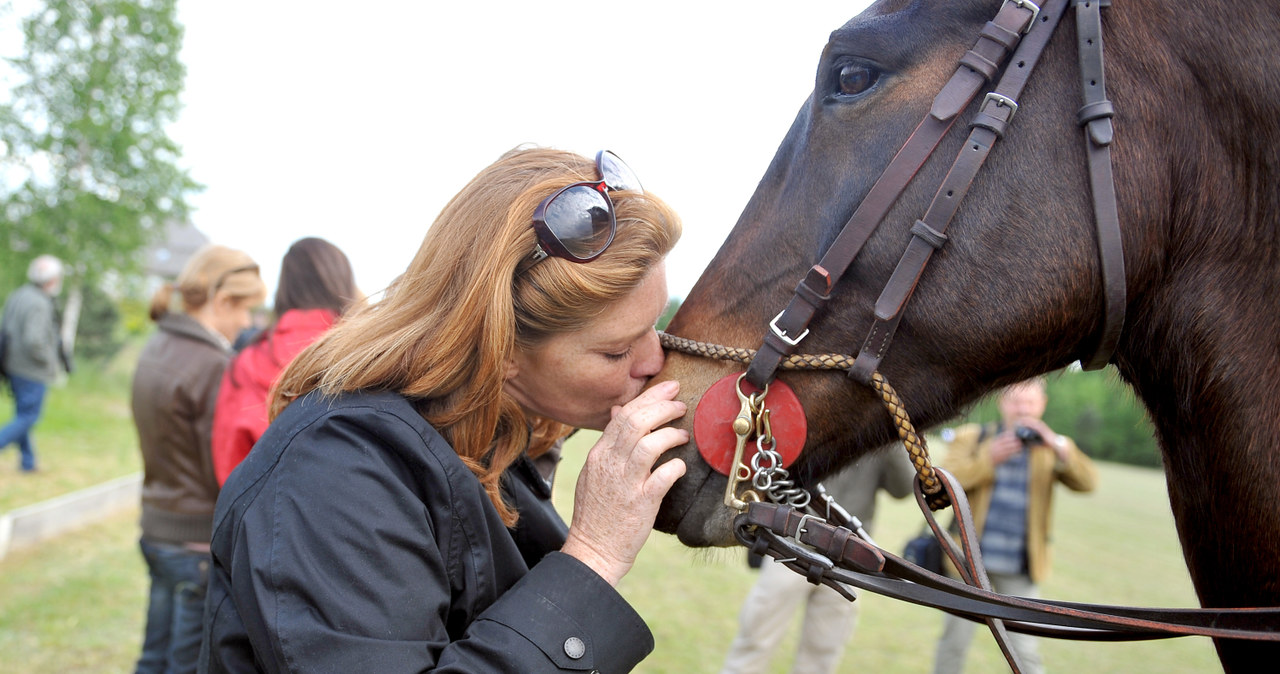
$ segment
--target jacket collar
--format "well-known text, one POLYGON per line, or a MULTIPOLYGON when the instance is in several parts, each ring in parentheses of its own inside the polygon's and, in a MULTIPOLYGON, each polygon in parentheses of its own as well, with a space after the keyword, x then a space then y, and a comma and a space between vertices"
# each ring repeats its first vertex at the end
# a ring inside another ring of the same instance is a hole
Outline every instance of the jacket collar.
POLYGON ((175 335, 206 343, 213 347, 225 352, 231 352, 231 343, 222 336, 215 333, 185 313, 168 313, 160 318, 157 322, 160 329, 175 335))

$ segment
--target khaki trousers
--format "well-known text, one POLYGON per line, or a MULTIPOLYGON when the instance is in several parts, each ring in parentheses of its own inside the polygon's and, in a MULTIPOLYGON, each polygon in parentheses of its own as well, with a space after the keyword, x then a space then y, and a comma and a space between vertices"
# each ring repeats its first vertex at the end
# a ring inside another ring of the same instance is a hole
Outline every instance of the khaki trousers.
MULTIPOLYGON (((943 632, 937 647, 933 673, 938 674, 960 674, 963 670, 968 650, 976 630, 980 627, 989 632, 984 623, 977 623, 945 613, 943 632)), ((1044 670, 1038 648, 1038 638, 1008 631, 1010 647, 1017 656, 1025 674, 1043 674, 1044 670)), ((1030 598, 1039 598, 1038 587, 1025 574, 1006 574, 988 573, 989 578, 995 591, 999 593, 1030 598)))
POLYGON ((828 674, 836 670, 855 625, 858 611, 857 605, 830 588, 811 584, 802 576, 767 557, 759 573, 759 577, 742 606, 739 615, 739 629, 731 645, 721 674, 756 674, 765 672, 797 609, 804 604, 804 616, 792 672, 796 674, 828 674))

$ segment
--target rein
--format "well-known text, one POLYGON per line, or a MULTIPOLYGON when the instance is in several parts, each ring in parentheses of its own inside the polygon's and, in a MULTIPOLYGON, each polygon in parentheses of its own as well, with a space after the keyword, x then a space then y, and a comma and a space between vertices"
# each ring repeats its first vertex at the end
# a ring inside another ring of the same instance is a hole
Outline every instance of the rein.
POLYGON ((1007 630, 1061 638, 1095 640, 1134 640, 1193 635, 1280 642, 1280 608, 1234 609, 1153 609, 1026 599, 993 593, 982 562, 965 494, 950 475, 931 464, 923 437, 916 432, 898 395, 878 370, 907 304, 931 256, 948 242, 945 230, 996 142, 1003 137, 1018 108, 1017 99, 1070 1, 1076 12, 1083 100, 1077 119, 1085 134, 1105 311, 1100 336, 1085 369, 1099 369, 1109 362, 1124 327, 1126 294, 1123 252, 1110 159, 1113 107, 1105 96, 1100 9, 1112 0, 1048 0, 1043 9, 1028 0, 1006 0, 992 21, 983 26, 976 44, 960 58, 956 71, 935 98, 930 111, 899 150, 822 257, 803 277, 787 305, 770 323, 759 350, 721 346, 659 333, 663 347, 688 354, 748 364, 736 387, 742 410, 732 424, 737 440, 724 503, 738 511, 734 535, 754 552, 771 556, 816 584, 826 584, 853 601, 852 586, 987 622, 1014 672, 1022 671, 1007 640, 1007 630), (779 465, 749 467, 742 463, 744 445, 754 436, 763 453, 772 444, 765 398, 778 369, 846 371, 850 377, 874 390, 887 409, 917 471, 916 496, 926 520, 964 582, 928 571, 876 546, 858 522, 817 486, 801 498, 779 465), (996 78, 1003 73, 979 106, 968 137, 924 215, 911 226, 912 238, 875 304, 873 325, 856 356, 795 354, 813 316, 825 306, 835 286, 906 187, 980 89, 996 78), (960 529, 958 545, 932 513, 952 504, 960 529), (748 480, 775 503, 765 503, 751 488, 738 497, 738 484, 748 480), (760 392, 746 396, 740 387, 744 378, 760 392), (787 489, 774 490, 774 480, 781 480, 787 489))

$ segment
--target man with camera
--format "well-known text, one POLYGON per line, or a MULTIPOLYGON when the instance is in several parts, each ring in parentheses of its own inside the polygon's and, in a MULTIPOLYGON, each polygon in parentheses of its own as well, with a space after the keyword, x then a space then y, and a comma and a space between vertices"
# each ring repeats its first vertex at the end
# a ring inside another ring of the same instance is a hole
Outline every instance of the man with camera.
MULTIPOLYGON (((1038 584, 1046 578, 1050 569, 1049 528, 1054 483, 1060 482, 1073 491, 1092 492, 1097 482, 1096 467, 1069 437, 1054 432, 1042 419, 1048 399, 1044 379, 1036 378, 1009 386, 999 394, 998 407, 1002 420, 994 425, 969 424, 958 429, 942 466, 953 474, 968 496, 979 538, 980 551, 994 589, 999 593, 1027 597, 1038 597, 1038 584)), ((961 672, 977 623, 947 614, 935 659, 934 674, 961 672)), ((1035 637, 1010 632, 1010 643, 1028 673, 1043 672, 1035 637)))

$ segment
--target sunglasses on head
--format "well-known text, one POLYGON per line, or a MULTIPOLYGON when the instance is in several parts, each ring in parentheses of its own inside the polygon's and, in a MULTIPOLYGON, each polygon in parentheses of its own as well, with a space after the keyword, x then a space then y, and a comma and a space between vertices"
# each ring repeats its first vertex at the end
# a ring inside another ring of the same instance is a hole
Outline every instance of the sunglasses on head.
POLYGON ((615 154, 607 150, 602 150, 596 154, 596 168, 602 180, 575 183, 565 187, 543 200, 535 211, 532 222, 538 239, 532 259, 535 263, 550 256, 559 257, 577 263, 584 263, 596 259, 612 243, 617 226, 613 202, 608 195, 609 191, 627 190, 644 193, 640 183, 634 172, 615 154))

